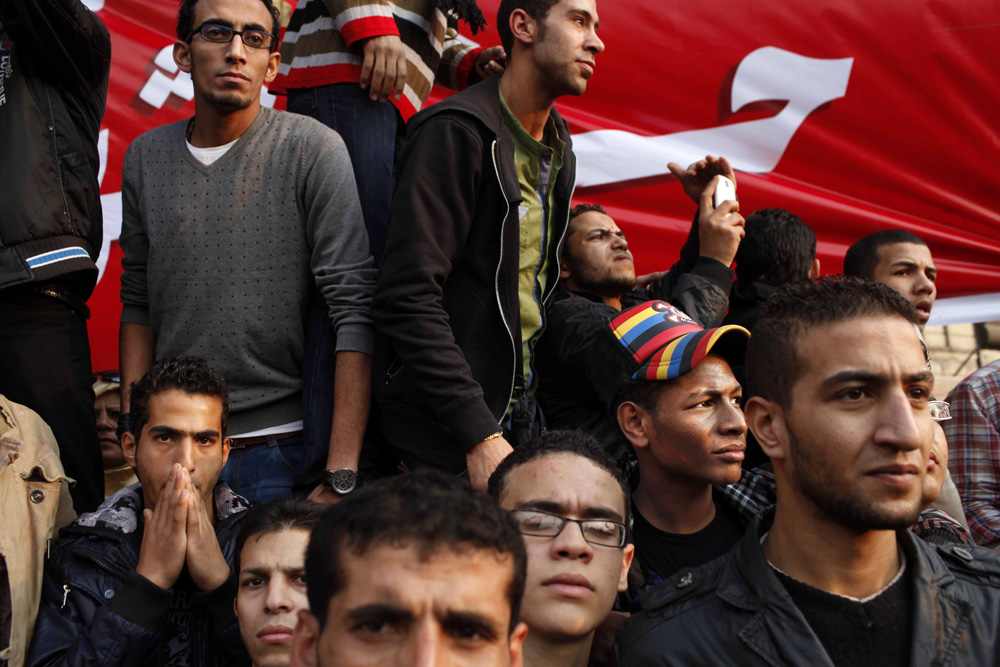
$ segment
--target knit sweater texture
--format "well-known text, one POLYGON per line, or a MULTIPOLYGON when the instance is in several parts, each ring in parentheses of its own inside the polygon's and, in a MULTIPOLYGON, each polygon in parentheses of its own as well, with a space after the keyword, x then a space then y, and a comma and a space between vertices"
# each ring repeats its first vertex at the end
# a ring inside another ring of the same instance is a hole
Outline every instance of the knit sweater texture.
POLYGON ((229 432, 248 432, 301 419, 301 386, 306 317, 310 298, 318 290, 328 305, 339 351, 371 352, 373 332, 369 309, 376 279, 348 152, 338 134, 311 118, 261 107, 259 115, 235 145, 211 166, 197 162, 185 145, 187 120, 156 128, 135 139, 127 151, 123 167, 123 203, 121 300, 124 304, 121 321, 152 327, 157 360, 181 354, 201 356, 228 379, 230 398, 229 432))

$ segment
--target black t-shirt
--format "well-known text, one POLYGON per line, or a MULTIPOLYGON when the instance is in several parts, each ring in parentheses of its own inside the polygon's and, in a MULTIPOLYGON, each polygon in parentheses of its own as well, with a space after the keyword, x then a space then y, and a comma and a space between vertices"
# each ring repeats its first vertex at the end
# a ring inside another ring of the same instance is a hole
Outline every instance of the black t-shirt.
POLYGON ((775 570, 775 574, 807 621, 836 667, 893 667, 909 665, 912 635, 913 593, 909 568, 905 568, 903 575, 875 597, 862 602, 816 589, 775 570))
POLYGON ((745 526, 738 515, 727 507, 725 503, 716 501, 716 516, 705 528, 693 534, 673 534, 660 530, 649 523, 633 505, 634 524, 633 535, 636 556, 643 571, 648 586, 669 577, 682 568, 697 566, 708 562, 729 552, 745 533, 745 526))

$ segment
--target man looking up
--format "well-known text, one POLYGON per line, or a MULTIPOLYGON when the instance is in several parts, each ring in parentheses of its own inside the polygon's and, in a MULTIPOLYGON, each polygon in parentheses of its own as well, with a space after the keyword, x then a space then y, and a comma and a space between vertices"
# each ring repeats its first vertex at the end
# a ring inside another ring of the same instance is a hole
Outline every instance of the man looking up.
POLYGON ((929 319, 936 296, 936 281, 938 273, 928 246, 919 236, 902 229, 880 230, 855 242, 848 250, 844 258, 844 274, 866 278, 888 285, 912 304, 917 309, 919 327, 923 329, 929 319))
POLYGON ((597 35, 598 20, 596 0, 502 0, 496 20, 508 61, 504 74, 471 87, 415 115, 408 125, 409 139, 400 159, 388 241, 373 307, 376 324, 385 337, 376 353, 374 387, 381 411, 380 430, 391 446, 390 456, 410 467, 433 466, 468 475, 474 486, 484 490, 489 476, 515 443, 525 442, 541 430, 542 420, 534 400, 536 388, 535 346, 544 327, 544 308, 555 289, 558 276, 558 254, 566 228, 575 177, 575 163, 567 126, 552 105, 562 95, 582 95, 604 45, 597 35))
POLYGON ((293 642, 292 665, 296 667, 519 667, 527 626, 517 621, 525 583, 525 546, 512 518, 483 493, 438 471, 424 471, 376 482, 325 511, 314 531, 305 557, 310 609, 300 611, 293 642))
POLYGON ((121 436, 126 460, 136 469, 140 484, 125 488, 104 502, 95 513, 81 515, 53 544, 43 583, 43 598, 27 665, 120 665, 161 664, 222 665, 246 659, 232 607, 237 585, 230 570, 238 526, 248 503, 217 480, 230 451, 226 433, 229 401, 225 380, 200 359, 181 357, 156 363, 132 388, 133 430, 121 436))
MULTIPOLYGON (((372 332, 369 308, 375 278, 350 163, 340 136, 311 118, 261 107, 259 99, 262 84, 275 76, 279 61, 276 36, 278 13, 269 0, 184 0, 179 12, 174 57, 180 69, 191 74, 194 87, 195 118, 154 129, 135 140, 127 151, 123 168, 123 259, 120 352, 123 386, 127 389, 156 359, 191 353, 210 359, 232 386, 232 460, 223 475, 236 491, 256 501, 281 496, 295 488, 314 488, 312 498, 331 502, 356 486, 357 463, 368 412, 372 332), (324 447, 310 449, 302 442, 302 383, 306 312, 316 289, 323 295, 337 339, 333 428, 324 447), (328 487, 318 485, 325 468, 328 487)), ((127 415, 130 401, 125 390, 122 405, 127 415)))
POLYGON ((588 436, 578 431, 549 431, 538 440, 519 447, 500 464, 489 480, 489 492, 505 510, 510 511, 523 534, 527 555, 527 574, 522 618, 530 630, 524 645, 524 660, 526 667, 587 667, 595 631, 610 613, 617 593, 625 590, 634 547, 628 543, 629 510, 628 487, 621 471, 588 436))
POLYGON ((933 381, 918 335, 916 309, 888 287, 870 281, 839 276, 785 285, 764 304, 747 351, 747 421, 772 462, 777 486, 776 510, 763 514, 729 555, 695 570, 683 570, 647 595, 645 610, 624 626, 616 641, 617 664, 866 665, 994 664, 998 658, 997 628, 1000 621, 1000 559, 990 550, 964 545, 930 546, 907 530, 921 509, 928 458, 934 434, 929 400, 933 381))
POLYGON ((749 334, 741 327, 729 326, 706 330, 696 325, 682 312, 660 300, 636 306, 610 321, 598 353, 607 360, 600 365, 613 392, 617 424, 634 449, 639 465, 639 482, 633 497, 635 512, 634 543, 645 580, 651 583, 670 576, 681 567, 703 564, 725 553, 740 539, 750 518, 715 489, 740 481, 747 425, 738 403, 743 393, 730 368, 741 361, 749 334))
POLYGON ((731 265, 743 234, 743 221, 735 201, 723 202, 716 210, 712 202, 717 174, 736 179, 727 160, 709 156, 684 170, 672 162, 671 169, 699 208, 679 260, 670 270, 637 289, 637 278, 625 235, 599 205, 579 205, 572 210, 560 261, 560 286, 547 309, 547 328, 538 345, 539 400, 550 428, 579 429, 591 434, 622 467, 633 457, 609 409, 610 394, 592 375, 592 348, 606 335, 606 321, 624 309, 656 298, 672 302, 705 327, 719 324, 726 312, 733 275, 731 265))
POLYGON ((238 586, 234 607, 243 641, 254 667, 288 667, 290 662, 292 633, 297 622, 299 610, 308 609, 305 574, 305 552, 312 529, 319 520, 323 507, 310 501, 293 496, 269 501, 249 511, 242 525, 235 549, 238 586))

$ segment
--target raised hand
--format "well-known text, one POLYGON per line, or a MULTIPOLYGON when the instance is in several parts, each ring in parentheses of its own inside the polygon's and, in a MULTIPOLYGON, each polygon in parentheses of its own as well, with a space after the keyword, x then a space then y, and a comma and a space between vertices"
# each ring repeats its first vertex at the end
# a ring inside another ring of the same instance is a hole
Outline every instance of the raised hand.
POLYGON ((182 480, 183 467, 175 463, 154 509, 143 509, 144 529, 136 572, 160 588, 169 589, 174 585, 184 565, 188 546, 186 529, 187 517, 192 494, 182 480))
POLYGON ((699 240, 701 256, 713 258, 728 266, 732 264, 741 241, 745 234, 745 220, 739 213, 739 203, 731 200, 723 201, 717 209, 713 205, 713 196, 720 177, 716 176, 702 192, 699 209, 699 240))
POLYGON ((736 179, 734 171, 726 158, 708 155, 705 159, 689 165, 687 169, 682 168, 679 164, 671 162, 667 165, 671 172, 680 182, 685 192, 696 204, 700 204, 704 190, 709 186, 715 176, 719 175, 728 177, 736 185, 736 179))
POLYGON ((187 542, 186 559, 188 570, 196 586, 203 591, 210 591, 222 585, 230 575, 230 568, 222 553, 209 512, 202 498, 197 492, 188 472, 185 468, 181 479, 190 497, 186 519, 187 542))

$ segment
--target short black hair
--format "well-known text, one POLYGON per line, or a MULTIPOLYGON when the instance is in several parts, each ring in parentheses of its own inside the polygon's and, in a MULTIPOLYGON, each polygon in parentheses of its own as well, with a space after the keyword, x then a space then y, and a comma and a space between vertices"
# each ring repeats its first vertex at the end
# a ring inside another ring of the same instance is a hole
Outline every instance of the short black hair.
MULTIPOLYGON (((195 6, 199 0, 183 0, 179 8, 177 21, 176 34, 179 40, 184 42, 188 42, 195 27, 194 21, 195 6)), ((261 0, 267 9, 272 18, 272 26, 270 32, 274 37, 270 51, 273 52, 278 48, 278 37, 280 22, 280 10, 274 5, 273 0, 261 0)))
POLYGON ((613 477, 622 490, 625 513, 625 525, 631 527, 631 509, 629 485, 624 473, 611 457, 601 449, 594 438, 580 430, 553 430, 545 433, 540 437, 518 447, 501 462, 489 478, 487 492, 499 503, 506 490, 507 477, 514 468, 540 458, 561 453, 574 454, 590 461, 613 477))
POLYGON ((799 377, 805 362, 798 354, 797 341, 809 329, 826 327, 851 319, 865 317, 899 317, 915 325, 920 321, 914 306, 888 286, 865 278, 835 275, 812 281, 802 281, 788 284, 777 289, 761 307, 760 316, 748 345, 746 360, 747 397, 760 396, 787 408, 791 405, 791 389, 799 377))
POLYGON ((926 246, 926 242, 914 233, 901 229, 890 229, 879 231, 866 236, 855 242, 847 251, 844 258, 844 275, 874 279, 875 271, 879 262, 879 251, 881 247, 901 243, 911 243, 926 246))
POLYGON ((510 17, 514 10, 522 9, 532 18, 540 23, 544 21, 551 7, 557 4, 559 0, 502 0, 497 13, 497 30, 503 47, 509 59, 512 55, 513 37, 509 22, 510 17))
POLYGON ((304 530, 310 533, 326 507, 300 496, 287 496, 256 505, 243 517, 235 548, 235 558, 238 572, 240 566, 243 548, 249 539, 287 530, 304 530))
POLYGON ((573 221, 580 215, 590 212, 595 212, 608 215, 600 204, 581 203, 573 207, 570 211, 568 219, 566 236, 567 240, 576 231, 573 226, 573 221))
POLYGON ((774 286, 807 279, 816 253, 816 234, 796 215, 782 208, 769 208, 756 211, 746 218, 745 235, 739 245, 736 255, 736 278, 739 283, 745 285, 758 282, 774 286))
POLYGON ((509 556, 512 562, 508 598, 511 609, 510 632, 517 623, 526 577, 526 555, 523 539, 512 517, 484 493, 474 489, 468 481, 433 470, 421 471, 385 479, 366 485, 327 509, 314 529, 306 554, 307 593, 312 614, 325 626, 330 599, 345 587, 346 582, 341 565, 342 555, 347 548, 359 558, 372 546, 415 547, 422 558, 444 548, 460 551, 488 551, 502 557, 509 556))
POLYGON ((229 403, 227 380, 210 367, 205 359, 187 356, 180 356, 156 362, 143 376, 139 381, 132 383, 130 390, 130 424, 132 433, 138 443, 143 428, 148 421, 150 400, 154 396, 177 388, 187 394, 207 396, 218 398, 222 404, 221 435, 225 437, 227 430, 229 403))

